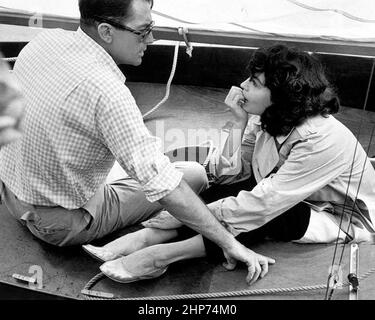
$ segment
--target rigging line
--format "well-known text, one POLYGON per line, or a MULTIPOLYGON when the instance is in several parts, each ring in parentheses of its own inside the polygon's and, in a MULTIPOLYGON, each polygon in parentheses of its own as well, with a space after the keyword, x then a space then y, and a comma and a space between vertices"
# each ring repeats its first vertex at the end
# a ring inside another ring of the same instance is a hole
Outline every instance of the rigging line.
POLYGON ((363 110, 366 110, 367 105, 370 92, 371 88, 372 81, 374 73, 375 65, 375 59, 373 59, 373 62, 371 71, 368 85, 365 99, 364 104, 363 110))
MULTIPOLYGON (((349 178, 348 185, 345 197, 344 204, 341 215, 338 233, 335 246, 334 254, 331 266, 331 270, 333 270, 334 262, 335 262, 338 244, 339 237, 342 225, 343 218, 344 214, 347 204, 349 187, 350 186, 354 162, 359 142, 359 137, 361 130, 363 122, 364 117, 361 117, 361 120, 358 132, 356 136, 357 139, 354 152, 349 178)), ((370 90, 374 72, 375 66, 375 58, 373 62, 369 80, 369 82, 365 98, 363 110, 365 110, 367 106, 370 90)), ((328 278, 325 299, 327 299, 329 288, 328 284, 332 275, 331 272, 328 278)), ((339 267, 342 262, 343 254, 345 250, 346 243, 344 243, 342 251, 340 257, 339 267)), ((354 212, 354 208, 353 206, 350 217, 350 221, 348 225, 348 229, 350 228, 352 217, 354 212)), ((359 192, 360 184, 359 185, 357 192, 356 198, 353 205, 354 206, 359 192)), ((372 141, 373 133, 372 131, 371 139, 369 145, 370 147, 372 141)), ((361 182, 362 179, 364 168, 361 175, 361 182)), ((333 290, 332 289, 330 297, 333 295, 333 290)), ((366 160, 365 163, 366 165, 366 160)))
MULTIPOLYGON (((325 300, 327 300, 328 296, 330 278, 331 278, 334 265, 336 259, 336 255, 339 242, 340 233, 342 228, 343 219, 346 207, 347 207, 349 189, 351 181, 354 164, 355 157, 356 155, 359 142, 357 138, 354 150, 353 159, 352 161, 350 170, 348 183, 344 201, 341 214, 340 217, 340 221, 338 229, 338 234, 335 242, 335 246, 334 253, 331 265, 331 271, 328 277, 326 291, 325 296, 325 300)), ((359 127, 358 137, 360 132, 362 125, 363 118, 361 118, 361 124, 359 127)), ((331 291, 331 297, 332 295, 333 291, 332 293, 331 291)), ((345 243, 344 241, 344 245, 345 247, 345 243)))
POLYGON ((286 0, 289 2, 308 10, 315 11, 325 11, 334 12, 342 15, 349 19, 360 22, 367 23, 375 23, 375 20, 370 19, 366 19, 359 17, 353 15, 345 11, 338 9, 326 9, 313 7, 299 2, 294 0, 286 0))
MULTIPOLYGON (((367 155, 365 160, 364 158, 364 162, 363 167, 361 173, 359 184, 357 189, 356 196, 353 203, 351 211, 349 223, 347 227, 347 235, 348 233, 351 225, 356 203, 361 185, 364 172, 367 161, 367 159, 372 142, 374 133, 375 126, 374 128, 373 126, 372 130, 369 143, 367 147, 366 155, 367 155)), ((363 110, 365 111, 367 106, 370 91, 375 67, 375 59, 373 59, 372 68, 370 74, 369 82, 368 85, 365 98, 363 110)), ((339 265, 341 265, 345 248, 345 246, 344 246, 341 254, 340 261, 339 265)), ((363 117, 361 119, 361 123, 360 127, 362 127, 363 117)), ((358 136, 359 138, 359 134, 358 132, 358 136)))
MULTIPOLYGON (((359 192, 361 185, 364 172, 367 161, 367 156, 365 160, 364 159, 363 169, 362 167, 361 175, 357 191, 355 199, 353 204, 351 213, 349 223, 347 227, 347 234, 349 231, 350 227, 352 223, 352 219, 355 207, 356 201, 357 201, 359 192)), ((372 129, 370 141, 367 150, 367 154, 368 154, 373 138, 374 133, 375 129, 375 127, 374 125, 372 129)), ((345 248, 345 246, 342 251, 339 264, 341 265, 345 248)), ((368 165, 372 166, 371 163, 368 165)))
MULTIPOLYGON (((354 165, 354 162, 357 150, 358 144, 358 138, 357 141, 355 145, 355 148, 352 161, 351 166, 347 188, 345 196, 344 203, 340 217, 340 221, 338 229, 338 234, 335 242, 335 246, 334 253, 331 265, 331 270, 327 280, 327 283, 325 296, 325 300, 331 300, 329 299, 331 298, 328 299, 329 285, 330 280, 332 276, 332 273, 334 269, 334 264, 336 259, 336 255, 339 242, 340 233, 342 228, 342 224, 346 206, 347 206, 349 189, 351 181, 352 173, 354 165)), ((333 293, 332 289, 330 296, 331 297, 333 293)), ((345 243, 344 241, 344 245, 345 247, 345 243)))
MULTIPOLYGON (((348 234, 352 223, 352 220, 355 209, 356 202, 358 198, 358 196, 362 181, 364 172, 366 166, 367 160, 367 155, 365 160, 364 158, 364 162, 363 167, 361 173, 360 179, 357 190, 356 194, 352 207, 350 215, 349 223, 348 224, 346 234, 348 234)), ((340 266, 342 262, 345 249, 345 246, 343 246, 339 262, 339 264, 340 266)), ((369 146, 371 145, 372 140, 374 132, 374 129, 375 127, 373 127, 370 141, 369 146)))

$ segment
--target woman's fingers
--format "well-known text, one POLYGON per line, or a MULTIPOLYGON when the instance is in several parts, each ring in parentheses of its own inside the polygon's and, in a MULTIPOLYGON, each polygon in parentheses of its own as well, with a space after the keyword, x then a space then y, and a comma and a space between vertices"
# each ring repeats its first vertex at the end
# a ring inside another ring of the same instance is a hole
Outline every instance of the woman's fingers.
POLYGON ((238 106, 240 106, 239 102, 242 101, 244 101, 244 97, 241 89, 237 87, 233 86, 232 86, 225 100, 225 104, 232 108, 238 106))
POLYGON ((225 100, 225 104, 229 107, 236 121, 244 122, 245 120, 247 123, 248 116, 247 112, 243 109, 243 105, 245 104, 245 97, 244 97, 241 89, 237 87, 232 87, 229 92, 225 100))

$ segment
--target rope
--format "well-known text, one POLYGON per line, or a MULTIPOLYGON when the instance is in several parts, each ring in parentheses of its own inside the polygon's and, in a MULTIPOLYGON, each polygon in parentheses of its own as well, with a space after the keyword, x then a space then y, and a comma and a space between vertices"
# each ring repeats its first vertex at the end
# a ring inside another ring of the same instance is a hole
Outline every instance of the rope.
POLYGON ((180 44, 178 42, 175 47, 173 64, 172 67, 171 72, 167 85, 166 89, 166 93, 163 99, 154 107, 143 115, 143 118, 145 118, 155 111, 168 100, 169 97, 171 84, 174 77, 177 66, 178 55, 179 47, 180 44))
MULTIPOLYGON (((171 84, 175 75, 176 70, 177 66, 178 55, 179 47, 179 43, 175 46, 173 63, 170 76, 168 81, 167 83, 166 92, 164 98, 154 107, 149 111, 143 115, 143 119, 147 117, 158 109, 168 100, 170 93, 171 84)), ((15 62, 17 59, 17 57, 14 57, 10 58, 3 58, 1 59, 7 62, 15 62)))
MULTIPOLYGON (((197 299, 212 299, 232 297, 250 296, 261 295, 270 295, 280 293, 286 293, 306 291, 310 291, 321 290, 326 288, 326 284, 319 284, 321 285, 301 286, 297 287, 281 288, 259 289, 253 290, 229 291, 230 292, 205 293, 193 294, 173 295, 163 296, 145 297, 123 298, 105 298, 89 297, 86 293, 85 295, 87 299, 94 300, 121 300, 134 301, 151 300, 155 301, 160 300, 179 300, 188 299, 192 300, 197 299)), ((82 291, 86 290, 90 290, 97 282, 104 278, 104 274, 100 273, 90 280, 82 291)), ((359 277, 358 280, 363 280, 365 279, 375 272, 375 267, 359 277)), ((347 287, 351 283, 346 282, 342 284, 342 287, 347 287)))
MULTIPOLYGON (((163 99, 154 107, 149 111, 143 115, 143 118, 145 118, 158 109, 168 100, 170 93, 171 84, 175 75, 176 70, 177 66, 178 53, 179 49, 179 43, 175 45, 174 58, 171 73, 168 82, 167 81, 166 93, 163 99)), ((17 58, 18 57, 12 57, 10 58, 0 58, 4 61, 9 62, 16 62, 17 58)), ((14 71, 10 70, 11 74, 14 71)))
MULTIPOLYGON (((104 278, 105 278, 105 275, 101 272, 95 276, 85 285, 83 290, 81 292, 88 291, 93 287, 100 281, 104 278)), ((93 299, 90 295, 86 294, 84 294, 87 300, 91 300, 93 299)))

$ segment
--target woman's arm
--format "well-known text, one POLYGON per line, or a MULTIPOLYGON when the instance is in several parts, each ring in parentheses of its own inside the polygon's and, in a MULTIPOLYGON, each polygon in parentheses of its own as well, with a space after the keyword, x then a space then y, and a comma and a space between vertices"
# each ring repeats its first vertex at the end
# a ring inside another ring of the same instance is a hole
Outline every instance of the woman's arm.
POLYGON ((226 123, 221 132, 221 137, 220 146, 211 159, 209 168, 211 173, 218 179, 214 180, 216 184, 229 184, 250 177, 251 173, 250 163, 255 142, 255 134, 252 133, 253 126, 251 123, 254 117, 249 118, 248 113, 241 107, 243 97, 241 89, 236 87, 232 87, 225 100, 226 105, 230 108, 233 118, 233 120, 226 123))
POLYGON ((220 221, 225 222, 229 229, 234 235, 253 230, 263 225, 330 183, 346 170, 350 164, 350 148, 344 149, 341 143, 331 138, 327 138, 329 141, 322 139, 322 135, 314 134, 307 139, 300 141, 294 145, 287 159, 277 172, 259 182, 257 186, 251 191, 241 191, 237 197, 230 197, 220 200, 209 205, 210 209, 220 221))

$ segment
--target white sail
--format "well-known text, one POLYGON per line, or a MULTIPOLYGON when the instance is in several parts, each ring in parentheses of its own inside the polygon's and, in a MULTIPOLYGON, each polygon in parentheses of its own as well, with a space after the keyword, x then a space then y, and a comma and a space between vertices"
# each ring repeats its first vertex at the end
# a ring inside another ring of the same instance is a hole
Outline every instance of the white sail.
MULTIPOLYGON (((155 0, 153 11, 153 16, 157 26, 172 27, 187 27, 191 29, 218 31, 242 32, 252 34, 257 34, 305 37, 319 38, 327 40, 333 39, 370 42, 375 40, 375 1, 369 0, 259 0, 155 0)), ((0 13, 8 8, 44 14, 50 14, 76 18, 79 18, 78 0, 0 0, 0 13)))

